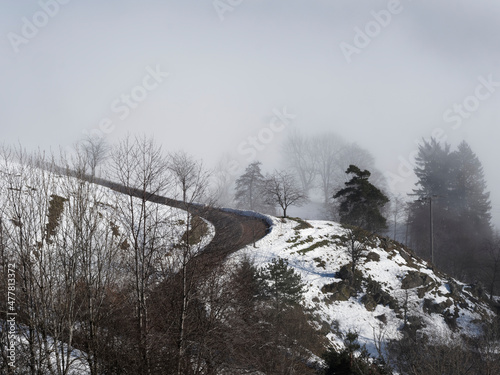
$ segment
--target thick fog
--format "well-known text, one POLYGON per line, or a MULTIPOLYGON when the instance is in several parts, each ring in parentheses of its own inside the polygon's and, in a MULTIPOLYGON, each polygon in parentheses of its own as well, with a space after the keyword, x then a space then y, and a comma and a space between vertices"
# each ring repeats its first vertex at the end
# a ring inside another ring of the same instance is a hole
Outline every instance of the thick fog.
POLYGON ((145 0, 79 1, 74 0, 6 1, 0 2, 0 88, 2 141, 7 144, 19 143, 29 149, 69 147, 86 134, 105 137, 111 144, 128 133, 151 135, 168 150, 183 149, 213 166, 224 156, 242 169, 254 159, 278 166, 282 142, 295 130, 307 135, 331 131, 371 152, 394 193, 409 193, 415 181, 411 168, 420 139, 432 136, 455 147, 465 139, 482 162, 492 199, 494 223, 500 224, 500 176, 497 172, 500 113, 500 4, 494 1, 372 1, 218 0, 196 1, 145 0))

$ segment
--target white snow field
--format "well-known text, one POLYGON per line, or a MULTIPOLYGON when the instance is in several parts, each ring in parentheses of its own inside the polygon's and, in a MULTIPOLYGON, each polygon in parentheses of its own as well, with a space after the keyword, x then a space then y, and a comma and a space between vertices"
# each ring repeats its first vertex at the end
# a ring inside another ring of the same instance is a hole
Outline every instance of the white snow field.
POLYGON ((380 286, 382 291, 391 296, 400 307, 397 312, 386 303, 371 304, 365 307, 366 284, 356 296, 334 298, 335 288, 323 288, 331 284, 340 283, 339 271, 351 261, 347 247, 341 238, 346 231, 339 223, 324 221, 306 221, 291 219, 281 219, 270 217, 273 222, 272 230, 268 235, 256 243, 256 247, 249 246, 232 256, 236 260, 244 254, 255 261, 258 267, 266 266, 273 258, 284 258, 301 276, 306 285, 304 305, 318 315, 319 319, 331 329, 328 337, 332 345, 342 346, 342 340, 339 333, 346 333, 350 330, 358 333, 360 343, 365 344, 370 354, 377 355, 376 344, 381 341, 400 338, 400 330, 404 323, 404 306, 406 306, 407 314, 420 317, 425 326, 422 331, 430 337, 447 337, 454 340, 462 334, 473 335, 479 333, 478 329, 481 322, 494 314, 489 307, 474 296, 471 288, 442 274, 434 273, 428 263, 413 256, 401 246, 391 243, 386 250, 382 239, 376 238, 363 254, 370 256, 361 259, 356 269, 362 273, 364 279, 370 278, 380 286), (423 279, 421 285, 404 289, 402 287, 403 281, 408 275, 407 282, 415 275, 423 279), (445 315, 451 323, 446 323, 445 315))

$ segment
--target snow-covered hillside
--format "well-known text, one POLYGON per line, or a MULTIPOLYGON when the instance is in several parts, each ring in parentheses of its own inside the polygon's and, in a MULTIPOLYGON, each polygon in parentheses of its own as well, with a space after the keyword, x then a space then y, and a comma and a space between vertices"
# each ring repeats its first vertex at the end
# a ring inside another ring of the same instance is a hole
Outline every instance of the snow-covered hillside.
MULTIPOLYGON (((32 233, 36 234, 29 246, 37 244, 38 250, 44 250, 39 246, 47 246, 57 241, 57 237, 65 236, 74 224, 72 216, 78 207, 78 200, 85 199, 86 209, 95 209, 99 216, 99 226, 111 226, 116 233, 126 233, 125 227, 130 224, 123 212, 128 209, 132 212, 140 213, 140 199, 122 194, 100 185, 84 182, 79 179, 40 169, 35 166, 3 160, 0 164, 0 217, 9 232, 22 224, 16 221, 17 216, 31 214, 36 211, 31 217, 34 223, 42 224, 38 228, 34 228, 32 233), (60 212, 55 209, 59 204, 60 212), (49 237, 54 237, 51 242, 49 237)), ((146 210, 154 211, 154 218, 161 223, 160 228, 165 230, 157 236, 166 239, 166 248, 180 242, 183 235, 186 230, 187 212, 181 209, 151 202, 147 202, 146 210)), ((202 248, 210 242, 215 232, 214 226, 205 220, 206 232, 200 239, 198 248, 202 248)), ((122 240, 132 241, 134 239, 122 237, 122 240)))
POLYGON ((87 360, 87 354, 73 348, 78 347, 76 341, 68 343, 87 322, 81 322, 80 316, 87 317, 82 311, 87 307, 82 301, 81 287, 95 288, 92 303, 103 304, 107 297, 103 291, 123 284, 137 260, 131 245, 147 230, 154 231, 156 244, 152 245, 148 235, 147 246, 159 248, 154 254, 144 256, 143 263, 150 262, 150 274, 158 274, 152 282, 161 281, 161 272, 177 272, 179 266, 174 253, 187 235, 192 237, 194 251, 199 251, 210 242, 215 233, 213 225, 203 220, 206 225, 198 224, 199 232, 191 236, 192 223, 199 219, 180 209, 149 202, 143 205, 140 199, 122 194, 101 186, 39 168, 31 163, 16 163, 5 159, 0 164, 0 245, 3 268, 8 263, 11 270, 9 281, 9 321, 0 320, 0 333, 3 344, 13 349, 12 366, 21 371, 27 371, 29 361, 46 373, 56 370, 70 374, 89 374, 90 370, 87 360))
MULTIPOLYGON (((79 346, 76 340, 68 346, 68 332, 83 335, 88 306, 75 304, 76 296, 90 298, 74 285, 95 290, 96 296, 86 302, 110 302, 108 291, 113 292, 130 280, 135 260, 130 245, 147 230, 153 229, 155 254, 143 262, 151 267, 147 274, 151 285, 159 283, 163 275, 177 273, 180 263, 174 260, 176 250, 190 230, 187 213, 179 209, 140 200, 100 186, 27 165, 5 163, 0 165, 0 244, 5 258, 23 265, 30 271, 17 272, 17 282, 32 286, 29 294, 16 289, 18 306, 22 306, 16 328, 18 353, 37 352, 37 368, 69 368, 68 373, 79 374, 90 373, 87 363, 88 354, 72 349, 79 346), (147 210, 148 225, 136 224, 145 218, 141 210, 147 210), (66 314, 59 324, 60 313, 66 307, 71 314, 66 314), (51 334, 43 337, 38 334, 48 327, 51 334), (65 354, 69 362, 63 363, 65 354)), ((230 260, 237 261, 246 254, 261 268, 275 258, 284 258, 301 276, 306 286, 304 305, 315 317, 315 322, 333 345, 340 347, 344 333, 354 331, 372 354, 376 355, 381 343, 401 338, 403 325, 429 337, 457 339, 463 334, 472 336, 479 333, 481 323, 495 316, 479 287, 463 284, 437 271, 399 244, 383 238, 346 228, 335 222, 275 218, 247 211, 226 210, 240 215, 255 216, 271 225, 271 229, 265 237, 230 256, 230 260)), ((214 237, 214 226, 206 222, 206 229, 198 240, 196 251, 201 251, 214 237)), ((3 320, 3 329, 9 329, 3 320)))
POLYGON ((461 334, 474 335, 479 332, 479 323, 493 316, 493 311, 480 297, 481 292, 474 287, 461 283, 433 270, 428 263, 414 256, 399 244, 376 237, 370 239, 354 272, 361 281, 358 288, 349 287, 348 281, 352 276, 350 264, 351 258, 346 240, 347 230, 337 223, 324 221, 308 221, 272 218, 274 223, 271 233, 256 243, 256 248, 249 246, 233 256, 237 259, 243 253, 254 259, 258 266, 263 266, 275 258, 285 258, 301 275, 307 286, 304 304, 317 314, 324 328, 329 329, 328 337, 333 344, 341 345, 340 333, 357 332, 360 340, 372 354, 377 354, 376 346, 379 342, 399 338, 406 317, 407 324, 411 324, 429 337, 457 337, 461 334))

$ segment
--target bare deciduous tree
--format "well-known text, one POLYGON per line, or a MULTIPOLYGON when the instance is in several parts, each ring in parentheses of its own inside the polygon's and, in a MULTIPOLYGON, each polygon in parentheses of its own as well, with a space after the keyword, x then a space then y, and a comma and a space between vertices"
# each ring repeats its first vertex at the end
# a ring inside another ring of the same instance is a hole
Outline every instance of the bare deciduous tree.
POLYGON ((381 172, 376 169, 373 156, 367 151, 355 143, 349 143, 333 132, 326 132, 312 136, 304 136, 295 130, 284 143, 283 152, 287 166, 291 168, 298 178, 305 193, 309 194, 311 189, 316 187, 320 190, 323 197, 324 203, 328 203, 334 192, 338 190, 347 182, 345 172, 349 165, 353 164, 363 169, 372 171, 372 180, 385 191, 386 182, 381 172))
POLYGON ((345 244, 351 261, 351 270, 353 274, 353 277, 355 277, 355 272, 359 263, 362 258, 366 256, 367 248, 369 242, 373 235, 363 229, 358 227, 348 226, 344 226, 344 233, 341 237, 345 244))
POLYGON ((203 226, 203 221, 198 217, 191 216, 192 203, 202 201, 207 191, 210 174, 204 170, 202 163, 196 161, 184 152, 178 152, 170 155, 169 169, 173 177, 176 189, 181 195, 183 206, 187 214, 187 218, 185 222, 185 235, 177 253, 177 262, 181 279, 181 304, 179 314, 179 321, 177 347, 177 374, 182 375, 186 370, 190 363, 189 355, 187 353, 187 334, 189 330, 187 325, 188 317, 192 302, 195 298, 195 287, 197 282, 196 275, 198 271, 196 261, 196 255, 200 248, 201 243, 193 239, 191 234, 200 230, 200 226, 203 226))
MULTIPOLYGON (((80 178, 64 178, 60 187, 68 199, 66 203, 65 220, 61 237, 64 253, 71 257, 71 261, 65 263, 73 266, 72 271, 76 273, 70 285, 73 296, 70 300, 75 302, 76 306, 75 312, 79 324, 74 332, 75 340, 85 349, 86 357, 91 375, 96 375, 105 372, 105 358, 109 356, 108 349, 110 342, 109 328, 106 324, 106 318, 110 312, 115 311, 119 306, 109 297, 113 290, 117 290, 120 279, 118 270, 124 267, 120 255, 120 246, 126 238, 124 233, 118 225, 114 210, 104 209, 108 200, 105 193, 106 189, 90 183, 81 178, 86 176, 76 175, 80 178)), ((81 170, 80 166, 86 164, 89 155, 85 154, 80 158, 75 159, 65 168, 75 171, 81 170)), ((64 274, 72 274, 68 271, 64 274)))
POLYGON ((333 133, 324 133, 312 138, 313 148, 316 155, 317 165, 317 170, 320 181, 320 185, 323 197, 325 203, 329 202, 335 188, 338 184, 337 177, 337 171, 339 167, 340 158, 345 148, 345 141, 335 134, 333 133))
POLYGON ((212 194, 214 203, 219 207, 228 207, 232 206, 233 200, 233 185, 237 176, 231 174, 231 170, 233 160, 229 156, 225 156, 221 158, 214 169, 212 176, 212 194))
POLYGON ((402 236, 398 236, 398 229, 403 225, 402 221, 406 220, 408 213, 408 205, 403 196, 401 195, 394 195, 390 200, 389 218, 390 216, 392 223, 393 240, 397 240, 401 242, 400 237, 402 236))
POLYGON ((287 218, 287 210, 291 205, 300 206, 309 200, 307 196, 298 185, 293 174, 286 171, 275 171, 272 175, 267 178, 264 184, 264 191, 268 204, 279 205, 283 211, 283 217, 287 218))
POLYGON ((107 158, 110 151, 110 147, 106 142, 105 138, 101 137, 94 137, 89 135, 76 146, 77 151, 82 152, 85 157, 86 164, 88 164, 90 171, 91 176, 95 176, 97 167, 104 162, 107 158))
POLYGON ((203 163, 195 160, 184 152, 182 151, 171 154, 169 160, 168 167, 175 181, 175 187, 179 193, 180 190, 182 203, 189 204, 196 202, 201 202, 206 196, 210 174, 203 168, 203 163))
POLYGON ((294 170, 300 181, 303 191, 307 194, 313 186, 317 171, 317 160, 313 142, 308 138, 303 136, 296 130, 291 132, 284 144, 283 148, 283 152, 288 166, 294 170))
POLYGON ((158 205, 151 202, 154 196, 165 190, 168 186, 167 171, 167 162, 160 147, 156 145, 152 139, 140 138, 132 139, 128 137, 119 144, 112 154, 113 162, 114 177, 124 188, 126 193, 125 200, 119 193, 117 205, 121 219, 121 223, 130 237, 130 246, 132 255, 129 265, 133 275, 134 305, 135 311, 137 350, 139 355, 137 369, 138 373, 149 374, 151 369, 150 357, 151 342, 148 334, 150 329, 149 322, 149 305, 148 294, 156 272, 161 254, 161 250, 165 248, 165 241, 161 228, 167 223, 167 219, 158 205))

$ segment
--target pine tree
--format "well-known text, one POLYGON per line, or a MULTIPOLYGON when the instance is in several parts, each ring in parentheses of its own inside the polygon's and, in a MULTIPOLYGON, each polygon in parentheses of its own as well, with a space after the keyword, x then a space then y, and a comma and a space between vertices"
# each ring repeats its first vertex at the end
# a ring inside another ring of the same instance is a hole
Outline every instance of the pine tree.
POLYGON ((264 299, 269 300, 278 312, 283 311, 292 306, 298 305, 303 296, 304 288, 300 275, 296 273, 294 269, 288 265, 288 260, 279 258, 272 260, 270 264, 258 273, 258 279, 261 280, 261 295, 264 299))
MULTIPOLYGON (((324 342, 319 332, 313 326, 307 311, 301 304, 305 286, 300 275, 288 263, 286 259, 278 258, 272 260, 268 265, 257 272, 256 278, 258 289, 258 294, 256 299, 258 306, 256 313, 259 319, 252 325, 259 329, 257 338, 258 342, 250 346, 253 351, 258 350, 257 356, 262 362, 262 366, 258 368, 262 373, 271 374, 296 374, 303 373, 303 365, 304 359, 309 358, 312 353, 319 353, 324 347, 324 342)), ((247 350, 249 345, 245 343, 247 350)))
POLYGON ((430 209, 429 202, 432 198, 432 229, 434 245, 434 254, 435 264, 443 270, 457 277, 473 279, 475 271, 474 267, 479 263, 480 249, 483 243, 491 237, 490 211, 491 207, 482 165, 477 157, 466 142, 462 142, 455 151, 451 152, 448 144, 442 145, 433 138, 420 146, 415 173, 418 177, 417 188, 413 190, 418 199, 410 206, 410 215, 412 239, 413 244, 417 251, 427 254, 430 246, 430 209))
POLYGON ((452 167, 450 157, 450 144, 441 145, 435 138, 423 141, 419 148, 414 171, 418 179, 416 186, 413 192, 416 199, 410 206, 410 212, 409 216, 412 247, 422 255, 430 256, 430 204, 432 204, 433 214, 434 263, 442 264, 443 247, 447 241, 445 238, 450 231, 452 217, 446 207, 449 207, 448 200, 450 195, 452 176, 452 167))
POLYGON ((353 174, 353 176, 349 181, 345 183, 346 187, 338 191, 333 198, 340 200, 339 211, 341 223, 356 226, 374 232, 387 228, 386 220, 380 211, 389 200, 384 193, 368 181, 371 174, 368 170, 361 171, 356 165, 350 165, 346 172, 348 174, 353 174))
POLYGON ((245 169, 245 173, 236 180, 236 189, 235 198, 238 208, 248 209, 255 211, 265 211, 267 206, 265 205, 262 191, 264 183, 264 177, 261 172, 260 162, 253 162, 245 169))
POLYGON ((442 145, 435 139, 431 137, 430 141, 425 141, 419 147, 419 151, 416 160, 416 166, 414 171, 418 179, 417 188, 413 190, 420 200, 435 195, 442 197, 448 196, 452 171, 450 159, 450 148, 449 144, 442 145))
POLYGON ((468 144, 464 141, 459 145, 457 150, 451 154, 453 161, 453 177, 450 203, 455 211, 459 216, 461 220, 466 221, 471 229, 475 231, 474 235, 491 235, 491 226, 490 224, 491 216, 490 212, 491 206, 489 199, 489 192, 486 191, 487 187, 481 162, 479 160, 468 144))

